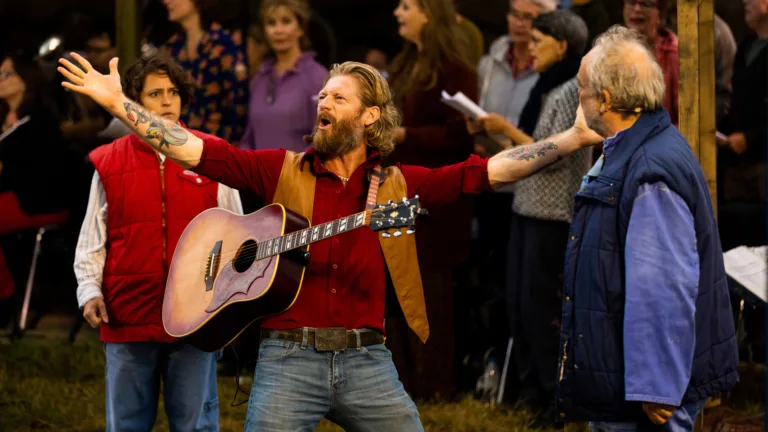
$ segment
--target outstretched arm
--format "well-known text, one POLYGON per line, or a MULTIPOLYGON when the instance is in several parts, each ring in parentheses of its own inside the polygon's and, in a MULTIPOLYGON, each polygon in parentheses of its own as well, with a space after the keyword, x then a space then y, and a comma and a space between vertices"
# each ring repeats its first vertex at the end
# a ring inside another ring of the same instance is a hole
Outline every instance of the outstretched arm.
POLYGON ((602 142, 603 138, 588 128, 584 120, 582 111, 579 106, 576 120, 572 128, 562 133, 529 145, 511 148, 497 154, 488 161, 488 175, 491 186, 495 188, 520 180, 533 174, 545 167, 560 160, 581 148, 602 142))
POLYGON ((96 71, 87 60, 73 52, 72 57, 79 63, 79 67, 65 59, 59 59, 58 71, 70 81, 62 81, 62 86, 91 98, 128 126, 144 141, 152 147, 186 168, 194 167, 200 162, 203 146, 203 141, 186 130, 179 124, 165 119, 147 110, 136 102, 129 99, 123 94, 117 69, 118 59, 114 57, 110 62, 110 75, 104 75, 96 71))

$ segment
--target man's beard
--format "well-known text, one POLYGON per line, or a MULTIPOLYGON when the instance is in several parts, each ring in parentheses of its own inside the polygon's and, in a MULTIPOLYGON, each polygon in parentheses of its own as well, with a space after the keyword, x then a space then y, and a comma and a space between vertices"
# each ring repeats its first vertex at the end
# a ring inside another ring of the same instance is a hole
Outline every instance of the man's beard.
POLYGON ((316 152, 324 158, 328 159, 340 156, 346 155, 359 146, 362 140, 363 129, 355 126, 357 119, 343 120, 331 120, 331 127, 330 131, 319 130, 320 119, 318 119, 311 136, 305 137, 305 141, 309 138, 316 152))

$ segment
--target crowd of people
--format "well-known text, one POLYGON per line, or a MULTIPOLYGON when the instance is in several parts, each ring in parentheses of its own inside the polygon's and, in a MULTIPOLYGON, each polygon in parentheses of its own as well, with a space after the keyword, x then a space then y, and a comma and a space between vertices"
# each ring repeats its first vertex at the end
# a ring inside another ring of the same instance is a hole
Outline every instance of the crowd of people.
MULTIPOLYGON (((700 240, 712 221, 706 211, 698 178, 669 175, 687 164, 650 164, 642 174, 635 157, 618 150, 646 140, 648 157, 675 160, 680 153, 656 144, 655 129, 678 146, 678 51, 674 5, 670 0, 617 0, 618 10, 604 0, 574 0, 564 7, 555 0, 508 0, 507 33, 492 42, 448 0, 401 0, 394 12, 403 49, 393 58, 373 48, 364 57, 370 67, 323 64, 309 37, 314 14, 306 0, 260 0, 258 19, 244 31, 226 28, 215 18, 216 0, 164 0, 168 18, 179 29, 163 46, 148 51, 122 75, 122 92, 149 112, 191 130, 187 145, 150 148, 141 143, 142 110, 119 114, 92 93, 62 89, 46 78, 44 61, 20 50, 4 54, 0 63, 0 241, 0 324, 6 325, 16 313, 29 266, 9 252, 19 234, 53 224, 71 232, 76 287, 68 294, 106 343, 109 428, 151 428, 156 414, 155 366, 162 365, 166 387, 180 378, 171 370, 197 376, 195 392, 166 392, 166 408, 182 430, 214 430, 216 362, 222 374, 233 366, 229 355, 198 355, 166 336, 160 314, 165 271, 184 224, 205 208, 222 207, 246 215, 286 195, 284 159, 309 164, 317 174, 313 224, 360 211, 364 207, 368 180, 331 147, 330 133, 353 132, 358 114, 373 154, 363 155, 361 166, 401 167, 402 187, 435 204, 428 217, 418 220, 414 245, 422 304, 405 306, 401 292, 408 283, 392 275, 392 262, 364 253, 354 261, 343 261, 337 242, 314 250, 309 272, 304 296, 287 312, 265 322, 262 328, 285 332, 294 326, 364 328, 386 335, 386 349, 367 347, 367 359, 391 359, 395 369, 377 369, 375 373, 393 380, 388 419, 400 418, 403 430, 411 430, 415 408, 403 390, 415 399, 450 398, 470 389, 490 362, 502 363, 510 336, 514 340, 507 383, 506 398, 537 413, 534 427, 557 426, 562 419, 556 401, 573 409, 573 420, 624 412, 605 396, 627 385, 628 401, 639 401, 651 422, 685 421, 663 407, 679 406, 693 419, 704 404, 689 394, 727 388, 736 381, 729 364, 702 371, 709 360, 697 357, 692 366, 679 366, 709 342, 721 359, 729 357, 729 327, 725 323, 706 338, 681 337, 677 354, 663 360, 673 374, 687 368, 689 376, 665 384, 636 378, 656 373, 635 351, 652 348, 671 350, 626 321, 656 314, 692 315, 691 301, 725 319, 723 299, 702 301, 687 290, 676 300, 648 290, 671 276, 663 268, 651 276, 636 269, 665 260, 680 263, 675 284, 722 289, 716 254, 739 245, 764 245, 768 39, 768 0, 744 0, 744 21, 750 32, 738 41, 725 20, 715 17, 716 96, 719 241, 700 240), (583 118, 603 139, 559 154, 557 162, 495 184, 490 160, 530 161, 547 153, 541 143, 570 132, 583 118), (440 101, 442 92, 463 93, 488 113, 472 120, 440 101), (602 348, 575 354, 583 371, 564 371, 567 332, 602 348), (387 90, 373 85, 357 113, 345 77, 376 83, 375 74, 386 78, 387 90), (609 294, 590 303, 570 301, 575 291, 592 283, 609 294), (619 185, 626 177, 641 186, 634 202, 605 180, 611 173, 619 185), (625 352, 610 343, 617 317, 624 317, 625 352), (671 232, 694 246, 676 249, 653 232, 671 232), (627 277, 627 316, 611 279, 627 277), (648 69, 633 77, 609 72, 629 68, 627 58, 648 69), (635 369, 631 377, 608 363, 621 355, 635 369), (575 269, 574 259, 592 263, 603 279, 575 269), (328 278, 350 300, 327 300, 328 278), (636 168, 621 173, 609 160, 613 152, 636 168), (374 133, 368 128, 381 118, 397 127, 374 133), (599 226, 599 219, 616 218, 617 233, 599 226), (161 173, 128 188, 141 171, 161 173), (330 267, 349 266, 343 276, 333 276, 330 267), (617 241, 626 242, 626 256, 618 256, 617 241), (652 257, 641 249, 669 248, 652 257), (166 204, 166 191, 173 191, 178 202, 166 204), (160 231, 144 227, 151 222, 163 223, 160 231), (155 408, 145 411, 140 404, 155 400, 155 408), (592 388, 583 380, 601 376, 592 388), (413 323, 429 316, 427 328, 413 323), (530 156, 514 152, 536 147, 530 156), (663 212, 665 224, 651 223, 663 212), (318 129, 323 121, 338 130, 318 129), (198 153, 173 153, 194 147, 198 153)), ((264 423, 265 413, 283 413, 263 385, 263 374, 294 373, 260 360, 296 349, 296 345, 251 328, 233 346, 251 352, 263 340, 247 418, 251 427, 289 427, 298 423, 264 423)), ((114 26, 94 21, 81 54, 65 55, 73 85, 116 73, 114 26)), ((748 341, 758 361, 764 345, 760 314, 747 315, 748 341)), ((378 421, 348 404, 329 414, 341 425, 378 421)), ((321 357, 305 352, 293 369, 318 363, 321 357)), ((355 251, 374 234, 344 240, 355 251)), ((329 412, 317 399, 306 406, 308 412, 329 412)), ((158 118, 161 134, 174 132, 158 118)), ((307 383, 306 398, 319 398, 307 383)), ((348 364, 365 363, 349 354, 348 364)), ((269 384, 293 389, 287 381, 269 384)), ((693 321, 675 327, 684 332, 693 321)))

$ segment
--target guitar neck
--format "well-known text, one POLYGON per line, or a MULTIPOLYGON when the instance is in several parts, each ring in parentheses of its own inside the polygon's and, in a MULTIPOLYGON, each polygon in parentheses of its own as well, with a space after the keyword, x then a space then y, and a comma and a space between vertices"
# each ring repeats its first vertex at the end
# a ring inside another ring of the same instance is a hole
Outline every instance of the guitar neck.
POLYGON ((256 259, 263 259, 272 256, 316 242, 359 228, 368 224, 370 220, 370 215, 366 210, 349 216, 315 226, 300 230, 278 237, 264 241, 259 244, 256 259))

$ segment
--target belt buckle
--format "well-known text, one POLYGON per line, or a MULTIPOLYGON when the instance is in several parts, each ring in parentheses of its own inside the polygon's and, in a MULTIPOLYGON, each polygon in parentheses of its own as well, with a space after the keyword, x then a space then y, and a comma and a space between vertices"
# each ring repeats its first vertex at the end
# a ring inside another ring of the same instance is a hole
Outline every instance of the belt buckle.
POLYGON ((347 332, 345 328, 319 328, 315 330, 315 347, 318 352, 331 351, 345 351, 347 348, 347 332))

